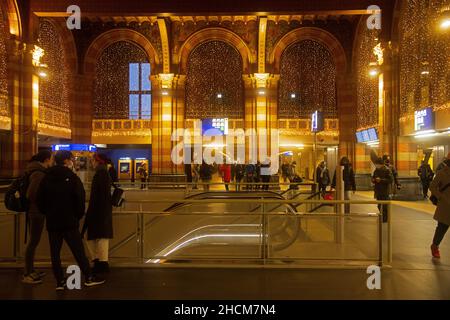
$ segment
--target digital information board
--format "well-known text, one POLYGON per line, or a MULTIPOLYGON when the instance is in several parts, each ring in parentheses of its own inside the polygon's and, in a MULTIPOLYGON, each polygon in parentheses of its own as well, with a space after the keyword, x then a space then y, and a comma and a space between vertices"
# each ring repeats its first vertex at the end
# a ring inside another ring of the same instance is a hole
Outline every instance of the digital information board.
POLYGON ((227 135, 228 133, 228 118, 215 118, 211 119, 203 119, 202 122, 202 135, 214 136, 227 135))
POLYGON ((379 139, 378 133, 376 128, 369 128, 369 129, 358 131, 356 132, 357 142, 360 143, 368 143, 378 141, 379 139))
POLYGON ((430 130, 434 129, 434 117, 432 108, 426 108, 426 109, 415 111, 414 115, 415 131, 419 131, 430 130))

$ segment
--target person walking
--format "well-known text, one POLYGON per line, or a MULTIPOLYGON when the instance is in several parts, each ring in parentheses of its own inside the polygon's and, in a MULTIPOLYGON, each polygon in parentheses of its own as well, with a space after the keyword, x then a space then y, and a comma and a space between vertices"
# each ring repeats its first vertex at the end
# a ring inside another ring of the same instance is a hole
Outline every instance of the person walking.
MULTIPOLYGON (((353 195, 356 191, 356 187, 355 174, 349 159, 345 156, 340 159, 340 166, 344 166, 342 177, 344 184, 344 200, 351 200, 351 194, 353 191, 353 195)), ((332 184, 331 185, 331 189, 336 189, 336 170, 333 176, 332 184)), ((350 213, 350 204, 344 204, 344 210, 346 214, 350 213)))
POLYGON ((438 223, 433 239, 431 247, 432 256, 435 258, 440 258, 439 246, 448 230, 450 225, 450 158, 444 161, 441 169, 437 173, 430 186, 431 193, 436 197, 438 201, 435 213, 434 218, 438 223))
POLYGON ((109 271, 109 241, 113 238, 112 203, 111 190, 112 182, 106 168, 107 157, 102 154, 95 154, 92 162, 95 172, 92 182, 88 209, 86 214, 85 225, 82 231, 87 231, 88 244, 88 248, 94 263, 94 273, 104 273, 109 271))
POLYGON ((111 159, 108 159, 107 162, 107 169, 110 176, 111 180, 113 183, 117 183, 118 181, 118 174, 111 159))
POLYGON ((187 185, 186 188, 187 190, 191 189, 193 181, 192 166, 192 164, 190 163, 185 163, 184 165, 184 169, 186 177, 186 181, 187 185))
POLYGON ((384 156, 383 154, 383 161, 385 165, 391 172, 393 179, 393 180, 390 186, 389 193, 392 200, 392 197, 397 191, 401 189, 401 185, 398 178, 398 173, 391 160, 389 155, 385 154, 384 156))
POLYGON ((37 195, 37 204, 39 211, 46 216, 46 223, 50 246, 52 266, 53 272, 57 283, 56 290, 64 290, 66 287, 66 283, 63 269, 61 263, 60 253, 62 246, 64 240, 67 243, 74 257, 85 277, 85 286, 89 287, 102 284, 106 281, 94 275, 85 252, 81 235, 79 231, 79 222, 84 215, 85 211, 85 191, 82 183, 80 179, 73 171, 73 154, 69 151, 58 151, 55 156, 55 166, 47 170, 47 174, 42 178, 37 195))
POLYGON ((268 191, 269 189, 270 178, 271 176, 270 171, 271 163, 270 158, 267 158, 261 165, 261 177, 263 184, 262 188, 264 191, 268 191))
POLYGON ((247 186, 246 184, 245 190, 252 190, 254 179, 256 167, 252 164, 250 163, 245 166, 245 174, 246 180, 247 186))
POLYGON ((224 181, 226 191, 229 191, 229 185, 231 181, 231 165, 226 163, 219 165, 219 172, 222 178, 223 183, 224 181))
POLYGON ((210 188, 210 184, 212 179, 212 173, 213 169, 212 166, 203 161, 203 162, 200 168, 200 179, 202 180, 203 184, 203 190, 207 192, 209 192, 210 188))
POLYGON ((257 190, 260 189, 261 186, 259 184, 261 181, 261 162, 257 161, 255 167, 255 175, 253 179, 254 184, 255 182, 255 188, 253 189, 257 190))
POLYGON ((146 163, 141 163, 143 164, 139 167, 138 172, 140 176, 141 184, 141 190, 145 189, 146 188, 146 184, 148 175, 148 172, 146 163))
POLYGON ((297 166, 296 161, 293 161, 289 167, 289 181, 293 181, 293 180, 297 175, 297 166))
POLYGON ((198 184, 200 177, 200 164, 194 163, 192 167, 193 183, 193 189, 198 189, 198 184))
POLYGON ((322 195, 322 197, 324 197, 326 192, 326 188, 329 186, 330 182, 330 177, 328 167, 327 169, 326 164, 323 160, 319 165, 316 170, 316 182, 318 183, 319 191, 322 195))
MULTIPOLYGON (((380 158, 375 162, 376 168, 372 177, 372 182, 374 185, 374 191, 376 200, 381 201, 385 201, 390 200, 390 187, 393 182, 393 177, 392 173, 386 165, 382 158, 380 158)), ((378 205, 378 208, 383 217, 383 223, 388 222, 388 213, 387 209, 388 205, 382 204, 384 205, 378 205)))
POLYGON ((420 166, 418 170, 418 175, 421 181, 423 192, 424 199, 428 199, 428 192, 431 181, 433 180, 434 174, 429 164, 422 161, 420 166))
POLYGON ((28 176, 28 187, 26 193, 26 197, 28 201, 28 210, 26 214, 26 218, 28 223, 25 225, 29 227, 29 240, 25 252, 25 267, 24 274, 22 278, 22 282, 28 284, 37 284, 42 283, 42 277, 46 274, 34 270, 34 263, 35 251, 40 242, 45 223, 45 216, 39 209, 37 203, 37 193, 41 182, 45 175, 46 170, 51 166, 52 158, 51 152, 47 150, 43 150, 32 157, 26 169, 25 175, 28 176))
POLYGON ((284 184, 285 183, 287 183, 289 176, 290 164, 285 161, 282 165, 281 168, 281 172, 284 184))
POLYGON ((236 165, 235 173, 236 185, 236 191, 240 191, 240 184, 243 179, 245 175, 245 169, 244 165, 239 162, 239 158, 236 165))

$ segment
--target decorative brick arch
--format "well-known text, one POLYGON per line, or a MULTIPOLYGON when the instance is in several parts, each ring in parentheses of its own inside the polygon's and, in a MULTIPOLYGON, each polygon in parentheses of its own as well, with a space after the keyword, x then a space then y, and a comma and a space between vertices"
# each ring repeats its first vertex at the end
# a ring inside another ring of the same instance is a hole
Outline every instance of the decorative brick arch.
POLYGON ((6 20, 8 27, 8 32, 12 34, 18 38, 21 38, 22 34, 22 30, 21 19, 18 6, 16 0, 4 0, 2 1, 3 5, 0 9, 0 15, 2 10, 6 13, 6 20))
POLYGON ((152 66, 152 70, 156 70, 156 66, 160 64, 160 60, 157 51, 148 39, 143 35, 135 31, 128 29, 115 29, 106 32, 97 37, 91 44, 87 50, 85 57, 83 72, 86 74, 94 74, 97 61, 105 49, 116 42, 125 41, 136 45, 142 48, 146 53, 152 66))
POLYGON ((313 40, 318 42, 325 46, 331 53, 333 57, 338 75, 338 78, 344 75, 347 70, 347 61, 345 52, 340 42, 330 33, 322 29, 311 27, 302 27, 294 30, 288 33, 277 42, 271 54, 270 55, 269 62, 274 65, 275 74, 279 74, 280 71, 281 57, 283 53, 290 45, 303 40, 313 40))
POLYGON ((251 53, 249 48, 242 38, 230 30, 223 28, 207 28, 197 32, 192 35, 185 41, 180 49, 179 58, 180 74, 186 74, 189 55, 196 47, 205 42, 213 40, 226 42, 238 50, 241 55, 243 63, 243 73, 250 73, 250 65, 254 63, 256 59, 251 53))

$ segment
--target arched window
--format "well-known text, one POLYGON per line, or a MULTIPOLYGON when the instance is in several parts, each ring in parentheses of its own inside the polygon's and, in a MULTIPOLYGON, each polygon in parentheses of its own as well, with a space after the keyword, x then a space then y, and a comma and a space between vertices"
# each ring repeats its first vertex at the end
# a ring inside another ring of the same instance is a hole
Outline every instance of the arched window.
POLYGON ((97 62, 96 67, 96 74, 94 88, 94 119, 151 119, 152 98, 151 93, 152 88, 150 79, 151 71, 151 65, 145 52, 138 46, 125 41, 120 41, 111 45, 104 50, 97 62))
POLYGON ((39 28, 39 36, 38 40, 39 46, 46 52, 40 62, 48 66, 48 77, 40 81, 39 94, 40 105, 39 112, 39 120, 49 124, 70 128, 70 111, 68 99, 68 83, 69 77, 65 51, 62 45, 62 40, 59 34, 51 22, 46 20, 41 20, 39 28))
POLYGON ((409 0, 402 2, 399 25, 400 61, 400 110, 402 116, 411 116, 415 110, 422 109, 431 105, 435 108, 442 108, 450 102, 450 40, 439 28, 439 21, 442 9, 449 4, 448 0, 409 0))
POLYGON ((337 117, 336 96, 336 67, 334 63, 332 55, 326 47, 316 41, 310 40, 304 40, 293 44, 284 51, 281 58, 280 78, 279 89, 279 118, 309 118, 316 109, 323 112, 325 117, 337 117))
POLYGON ((356 56, 357 88, 357 127, 361 129, 369 127, 373 127, 378 125, 378 100, 379 96, 378 83, 378 76, 370 76, 370 63, 377 61, 373 51, 379 42, 377 41, 379 32, 376 30, 370 30, 366 27, 365 20, 363 20, 358 37, 356 46, 356 56))
POLYGON ((198 46, 191 53, 188 59, 186 90, 186 118, 194 119, 215 118, 244 118, 243 86, 242 73, 242 59, 239 52, 233 46, 221 41, 209 41, 198 46))

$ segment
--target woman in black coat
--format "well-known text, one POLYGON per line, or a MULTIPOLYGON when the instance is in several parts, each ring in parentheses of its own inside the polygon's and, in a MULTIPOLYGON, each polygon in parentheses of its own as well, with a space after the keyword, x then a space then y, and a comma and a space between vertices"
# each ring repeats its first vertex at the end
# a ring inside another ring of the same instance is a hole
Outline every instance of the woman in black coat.
POLYGON ((86 221, 88 241, 88 247, 94 262, 94 273, 108 272, 109 268, 108 262, 109 258, 108 252, 109 250, 109 240, 113 238, 112 206, 111 189, 112 182, 106 166, 107 161, 107 157, 101 154, 95 154, 93 160, 93 165, 95 169, 95 174, 92 181, 91 191, 89 205, 86 216, 86 221))

